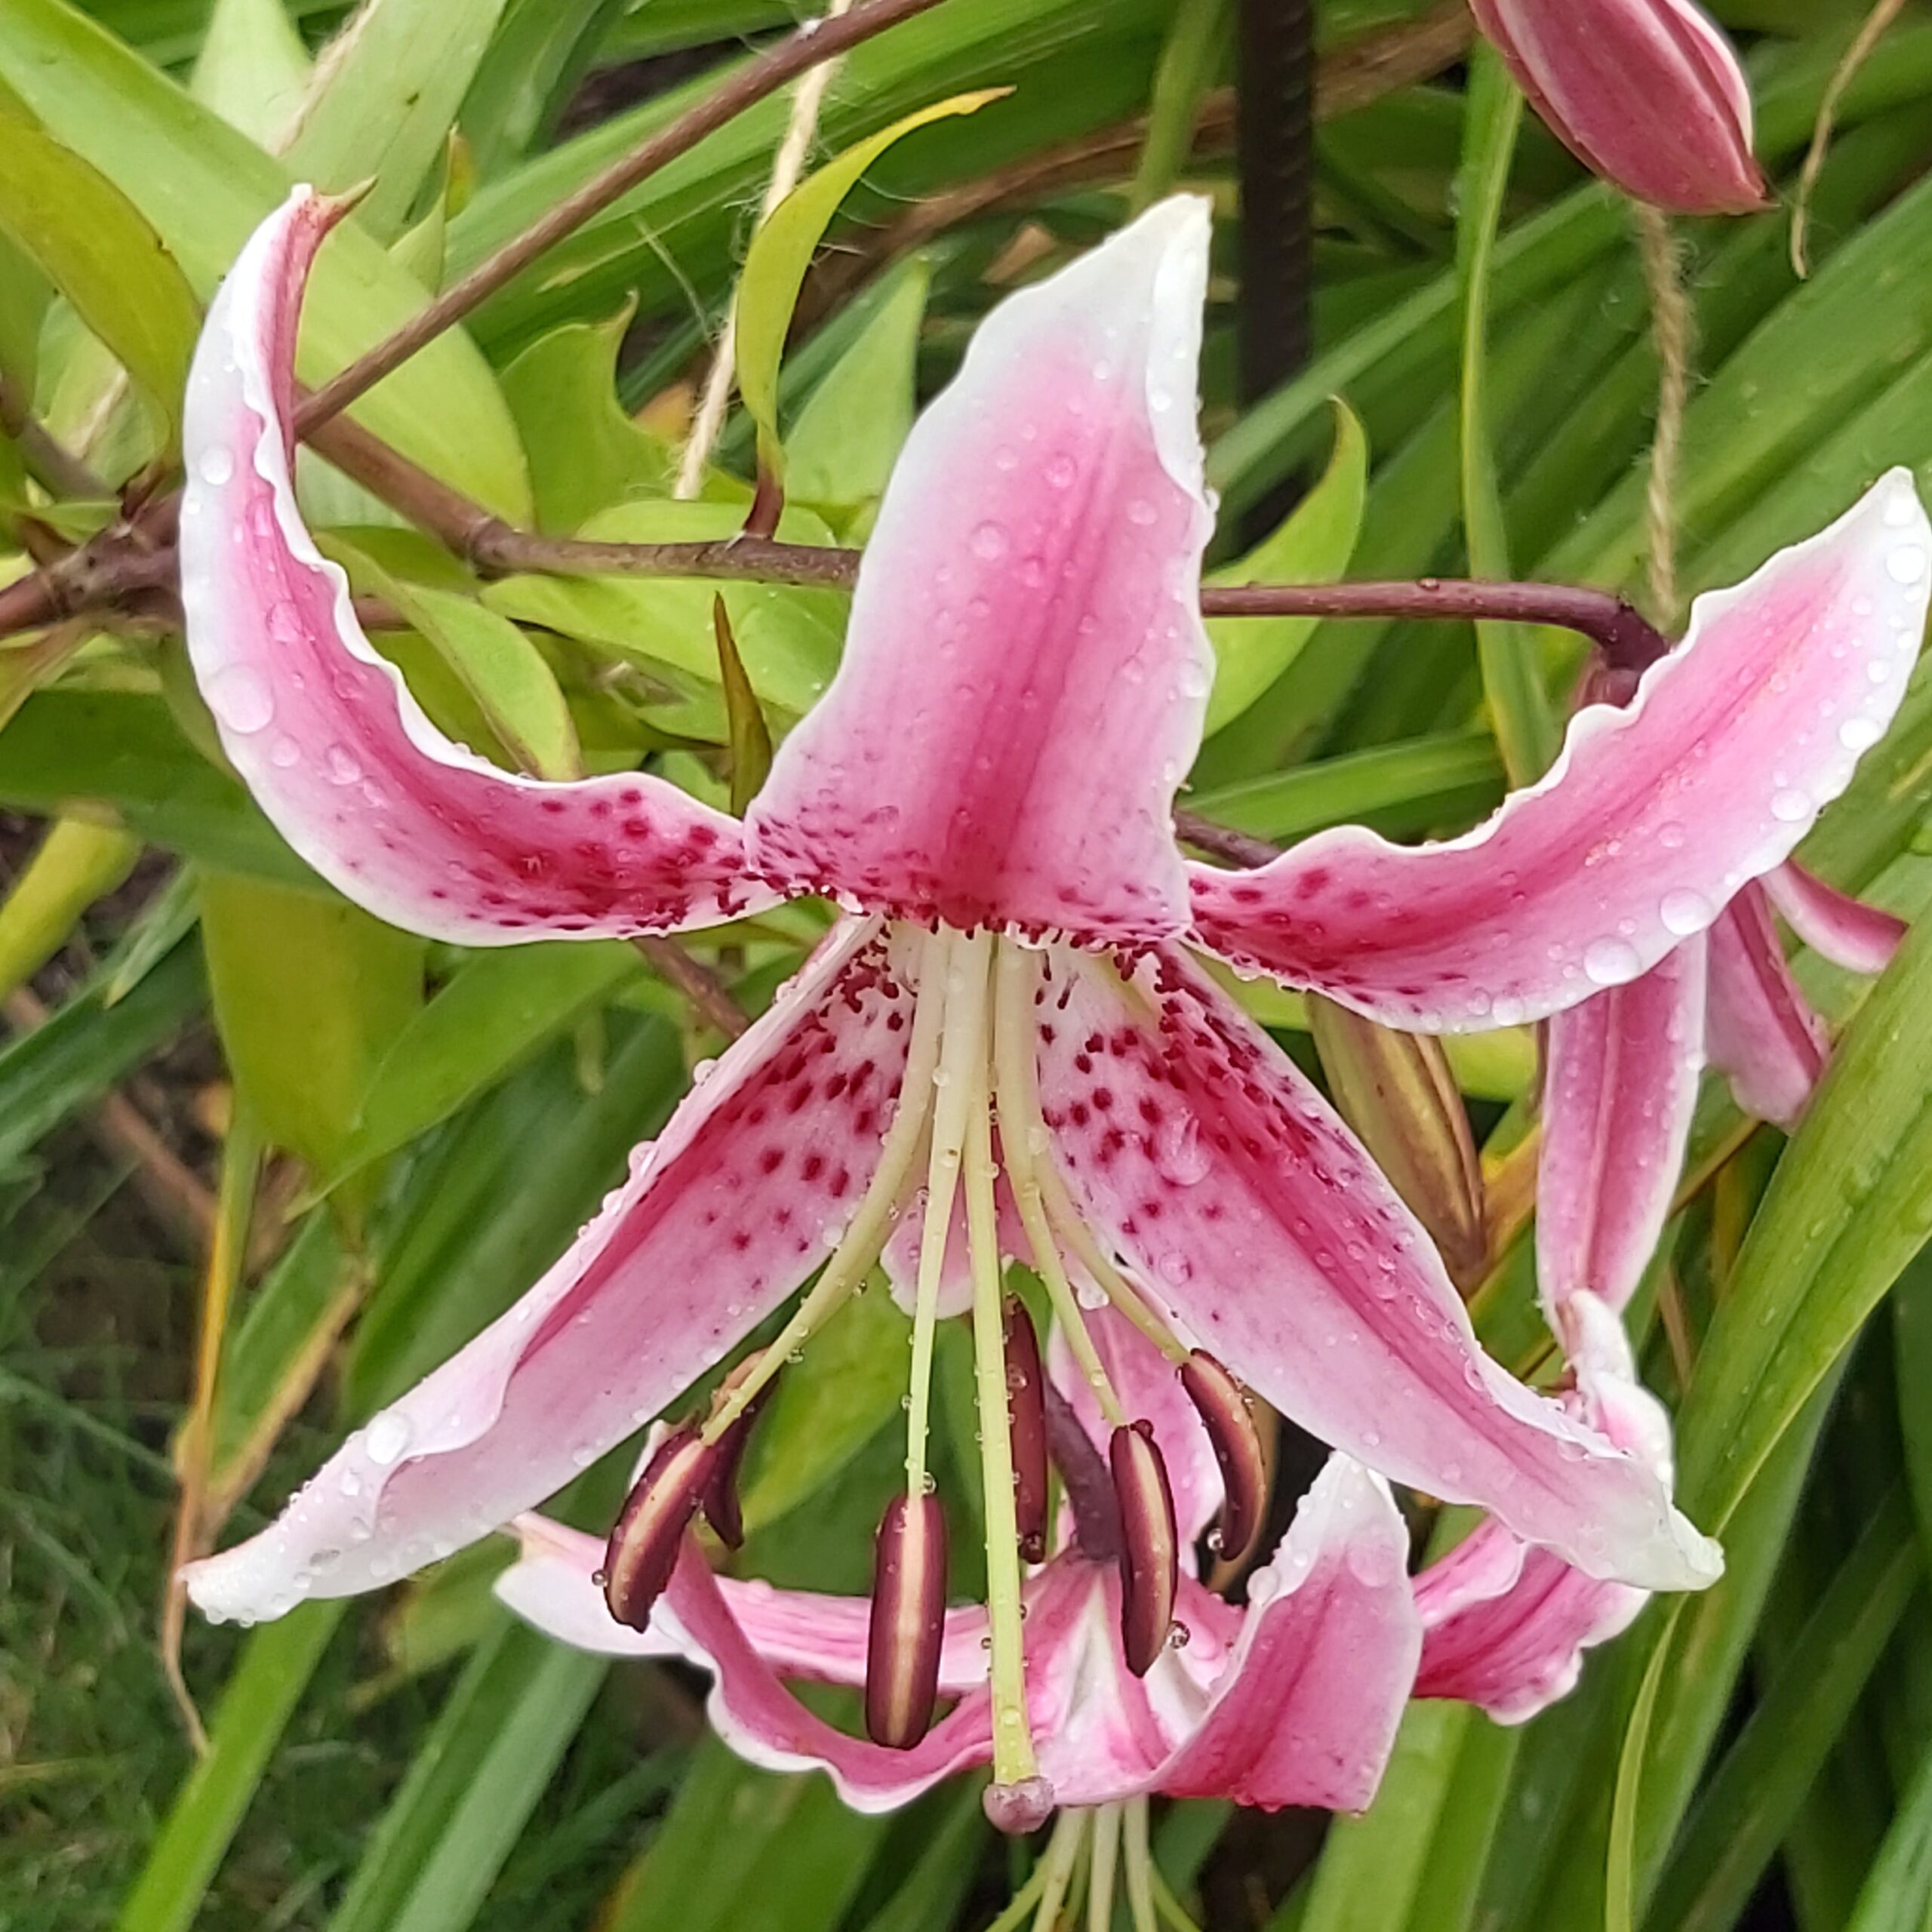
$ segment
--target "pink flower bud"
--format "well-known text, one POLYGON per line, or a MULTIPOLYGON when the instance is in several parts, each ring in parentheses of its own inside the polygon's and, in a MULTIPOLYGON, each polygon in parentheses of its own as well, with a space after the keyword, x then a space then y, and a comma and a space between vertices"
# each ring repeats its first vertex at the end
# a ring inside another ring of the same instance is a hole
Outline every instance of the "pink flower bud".
POLYGON ((1498 48, 1521 86, 1552 130, 1594 171, 1638 198, 1684 214, 1747 213, 1767 205, 1766 182, 1752 155, 1752 112, 1747 82, 1728 41, 1693 0, 1470 0, 1478 24, 1498 48))

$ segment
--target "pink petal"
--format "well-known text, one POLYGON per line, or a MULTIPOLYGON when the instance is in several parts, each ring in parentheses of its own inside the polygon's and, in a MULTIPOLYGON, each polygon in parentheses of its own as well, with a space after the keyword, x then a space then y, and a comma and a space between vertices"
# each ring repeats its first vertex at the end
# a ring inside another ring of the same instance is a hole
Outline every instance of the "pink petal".
POLYGON ((719 1060, 565 1256, 511 1310, 349 1441, 267 1530, 235 1549, 187 1568, 190 1595, 211 1616, 257 1619, 282 1614, 306 1596, 352 1595, 450 1552, 532 1506, 647 1421, 816 1270, 869 1183, 903 1072, 912 997, 893 942, 869 921, 841 928, 759 1022, 719 1060))
POLYGON ((1654 1475, 1506 1374, 1481 1351, 1460 1302, 1423 1232, 1345 1127, 1272 1041, 1177 951, 1159 953, 1124 988, 1106 963, 1059 950, 1051 954, 1038 1046, 1041 1103, 1061 1170, 1088 1216, 1138 1270, 1152 1295, 1259 1394, 1321 1437, 1395 1480, 1452 1500, 1481 1501, 1529 1540, 1551 1545, 1588 1570, 1663 1588, 1702 1587, 1718 1574, 1715 1549, 1676 1515, 1654 1475))
POLYGON ((688 1540, 666 1598, 669 1614, 684 1634, 683 1654, 715 1676, 706 1711, 719 1737, 747 1761, 776 1771, 826 1770, 848 1807, 863 1812, 877 1812, 904 1804, 947 1777, 989 1760, 991 1752, 990 1700, 983 1689, 971 1691, 911 1750, 893 1750, 838 1731, 806 1708, 784 1685, 740 1627, 695 1545, 688 1540))
POLYGON ((1905 920, 1835 889, 1792 860, 1765 875, 1763 885, 1774 906, 1805 943, 1826 958, 1850 971, 1875 976, 1884 971, 1908 929, 1905 920))
POLYGON ((1748 85, 1733 49, 1712 22, 1690 0, 1472 0, 1472 11, 1547 124, 1590 168, 1637 197, 1688 214, 1752 213, 1767 204, 1766 183, 1752 154, 1752 115, 1748 85))
POLYGON ((1711 933, 1709 943, 1710 977, 1707 1017, 1708 1048, 1711 1060, 1726 1073, 1737 1102, 1747 1112, 1788 1128, 1796 1124, 1823 1069, 1829 1048, 1826 1029, 1792 977, 1772 923, 1768 901, 1761 889, 1741 894, 1711 933))
MULTIPOLYGON (((611 1616, 601 1588, 594 1580, 604 1562, 605 1541, 535 1515, 517 1519, 521 1555, 495 1581, 495 1594, 521 1617, 543 1632, 575 1648, 619 1657, 690 1657, 692 1640, 668 1610, 642 1632, 620 1624, 611 1616)), ((750 1645, 778 1675, 857 1687, 865 1682, 869 1600, 776 1588, 768 1583, 719 1576, 715 1583, 725 1607, 750 1645)), ((949 1611, 940 1668, 943 1694, 958 1697, 984 1682, 987 1672, 984 1610, 974 1607, 949 1611)))
MULTIPOLYGON (((1177 1367, 1125 1318, 1106 1307, 1086 1312, 1087 1325, 1097 1352, 1129 1420, 1144 1419, 1152 1423, 1173 1494, 1177 1524, 1184 1545, 1192 1546, 1221 1508, 1223 1486, 1211 1438, 1180 1380, 1177 1367)), ((1050 1374, 1104 1459, 1112 1431, 1063 1334, 1056 1327, 1049 1345, 1050 1374)))
POLYGON ((188 386, 184 428, 186 472, 180 534, 182 590, 190 657, 228 757, 282 835, 322 876, 377 915, 415 931, 471 946, 502 945, 543 934, 617 936, 714 922, 773 902, 774 894, 744 878, 740 827, 659 779, 637 773, 561 785, 506 775, 440 734, 355 622, 342 571, 321 558, 301 521, 291 482, 288 419, 296 318, 309 263, 340 209, 298 189, 244 249, 212 307, 188 386))
POLYGON ((1196 608, 1201 554, 1211 529, 1193 412, 1211 223, 1203 201, 1170 200, 1051 279, 1008 300, 979 328, 958 377, 917 424, 894 472, 859 577, 843 664, 826 697, 786 742, 747 821, 753 862, 772 884, 958 926, 1068 930, 1099 941, 1131 942, 1177 932, 1186 920, 1185 877, 1171 835, 1171 804, 1200 738, 1213 659, 1196 608))
MULTIPOLYGON (((921 1188, 914 1192, 900 1214, 881 1258, 894 1300, 909 1313, 914 1306, 926 1195, 921 1188)), ((939 1284, 938 1312, 943 1318, 966 1315, 971 1306, 973 1284, 968 1241, 965 1192, 963 1187, 955 1193, 939 1284)), ((1000 1252, 1004 1258, 1032 1266, 1032 1254, 1003 1169, 995 1180, 1000 1252)))
POLYGON ((1240 875, 1193 868, 1196 924, 1203 943, 1232 961, 1321 991, 1372 1017, 1414 1031, 1458 1031, 1540 1018, 1647 971, 1688 936, 1706 928, 1741 887, 1783 863, 1897 711, 1924 631, 1932 533, 1907 471, 1900 469, 1830 530, 1777 556, 1743 586, 1698 599, 1685 642, 1645 675, 1629 706, 1591 706, 1574 716, 1559 761, 1539 784, 1513 795, 1484 826, 1450 842, 1401 848, 1358 826, 1318 834, 1258 871, 1240 875))
POLYGON ((1155 1787, 1170 1795, 1226 1798, 1269 1810, 1293 1804, 1357 1811, 1374 1797, 1414 1679, 1420 1647, 1420 1630, 1406 1571, 1407 1534, 1385 1485, 1347 1457, 1333 1457, 1300 1506, 1281 1550, 1248 1580, 1249 1606, 1232 1660, 1214 1684, 1210 1704, 1191 1735, 1154 1773, 1155 1787))
POLYGON ((1536 1220, 1537 1272, 1546 1307, 1552 1309, 1583 1289, 1620 1309, 1634 1293, 1663 1232, 1687 1143, 1704 1057, 1706 943, 1701 936, 1687 940, 1647 974, 1554 1016, 1548 1024, 1536 1220))
MULTIPOLYGON (((1500 1723, 1522 1722, 1574 1688, 1585 1652, 1626 1629, 1648 1600, 1646 1592, 1590 1578, 1547 1551, 1527 1548, 1493 1519, 1480 1525, 1464 1542, 1416 1580, 1414 1597, 1425 1629, 1417 1696, 1454 1698, 1478 1706, 1500 1723)), ((1574 1405, 1668 1482, 1671 1475, 1668 1423, 1660 1406, 1637 1384, 1627 1341, 1608 1305, 1585 1291, 1564 1305, 1564 1325, 1573 1338, 1579 1381, 1574 1405)))

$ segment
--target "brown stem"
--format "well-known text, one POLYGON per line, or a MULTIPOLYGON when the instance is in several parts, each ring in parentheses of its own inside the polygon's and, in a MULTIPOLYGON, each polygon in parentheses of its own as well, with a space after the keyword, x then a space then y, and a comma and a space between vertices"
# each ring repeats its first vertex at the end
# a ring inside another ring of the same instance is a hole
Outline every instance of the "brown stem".
POLYGON ((337 414, 435 337, 503 287, 552 246, 660 168, 801 74, 938 4, 938 0, 863 0, 843 16, 811 22, 746 65, 682 115, 615 162, 438 296, 405 325, 340 373, 303 405, 297 415, 297 431, 303 432, 337 414))
POLYGON ((739 1038, 750 1023, 728 986, 674 938, 660 936, 640 936, 632 943, 658 974, 677 990, 697 1012, 728 1038, 739 1038))
POLYGON ((1280 855, 1281 848, 1258 838, 1221 825, 1184 809, 1177 808, 1172 814, 1176 832, 1183 841, 1202 853, 1242 870, 1258 869, 1280 855))

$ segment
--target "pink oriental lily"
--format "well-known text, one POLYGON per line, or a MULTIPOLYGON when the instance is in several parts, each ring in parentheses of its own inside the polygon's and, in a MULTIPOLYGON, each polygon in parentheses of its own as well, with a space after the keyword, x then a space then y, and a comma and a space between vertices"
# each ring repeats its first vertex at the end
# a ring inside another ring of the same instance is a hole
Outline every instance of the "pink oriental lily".
POLYGON ((1765 181, 1752 155, 1753 114, 1748 83, 1724 35, 1694 0, 1470 0, 1479 27, 1496 45, 1543 120, 1589 168, 1640 199, 1686 214, 1746 213, 1767 206, 1765 181))
MULTIPOLYGON (((1786 858, 1797 835, 1778 798, 1833 796, 1850 766, 1824 709, 1883 724, 1903 688, 1920 598, 1887 568, 1924 522, 1908 482, 1895 478, 1772 598, 1739 593, 1620 711, 1584 713, 1555 771, 1468 839, 1407 852, 1346 829, 1238 878, 1183 861, 1170 811, 1201 734, 1213 659, 1196 611, 1200 560, 1211 522, 1192 408, 1210 229, 1204 205, 1177 199, 994 313, 906 447, 859 573, 843 665, 823 703, 787 740, 742 825, 644 772, 561 785, 505 775, 442 738, 358 629, 341 574, 317 555, 290 485, 289 358, 303 276, 332 211, 301 190, 251 241, 214 306, 189 388, 181 552, 191 654, 229 755, 277 826, 327 879, 382 915, 459 943, 675 931, 821 893, 848 916, 689 1098, 571 1247, 516 1306, 350 1439, 261 1535, 189 1571, 189 1591, 209 1614, 255 1618, 375 1586, 511 1521, 640 1427, 804 1288, 780 1337, 654 1457, 612 1540, 606 1595, 617 1614, 642 1622, 658 1592, 709 1650, 721 1598, 678 1547, 699 1506, 725 1531, 730 1473, 760 1389, 869 1274, 903 1211, 918 1216, 906 1490, 887 1521, 869 1644, 882 1732, 916 1740, 942 1683, 943 1647, 921 1622, 944 1598, 943 1522, 926 1491, 929 1364, 951 1228, 961 1201, 987 1497, 989 1680, 997 1785, 1014 1817, 1041 1800, 1025 1659, 1060 1616, 1089 1617, 1103 1584, 1038 1605, 1022 1644, 1020 1544, 1043 1487, 1037 1414, 1014 1392, 1002 1334, 1001 1261, 1023 1244, 1097 1392, 1122 1505, 1124 1633, 1140 1663, 1179 1584, 1181 1491, 1091 1342, 1075 1278, 1097 1287, 1190 1377, 1251 1521, 1251 1456, 1221 1392, 1231 1374, 1380 1477, 1484 1507, 1514 1535, 1594 1577, 1649 1589, 1701 1587, 1718 1573, 1716 1551, 1673 1510, 1657 1468, 1492 1363, 1421 1229, 1318 1094, 1189 955, 1197 946, 1398 1025, 1483 1025, 1544 1016, 1655 964, 1680 939, 1657 914, 1665 880, 1718 901, 1786 858)), ((1369 1520, 1371 1478, 1337 1475, 1303 1534, 1312 1551, 1369 1520)), ((958 1712, 904 1755, 964 1749, 958 1712)))

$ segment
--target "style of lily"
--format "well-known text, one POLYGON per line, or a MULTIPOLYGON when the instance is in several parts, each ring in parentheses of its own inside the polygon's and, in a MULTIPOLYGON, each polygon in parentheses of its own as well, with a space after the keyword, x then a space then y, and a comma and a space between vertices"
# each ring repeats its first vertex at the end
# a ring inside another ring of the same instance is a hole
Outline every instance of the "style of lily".
POLYGON ((1694 0, 1470 0, 1478 27, 1496 46, 1541 118, 1588 168, 1636 198, 1670 211, 1694 214, 1742 214, 1767 205, 1767 183, 1753 155, 1753 111, 1748 82, 1728 40, 1694 0))
MULTIPOLYGON (((1823 958, 1859 974, 1882 972, 1906 931, 1904 921, 1835 889, 1790 860, 1718 903, 1695 894, 1675 893, 1660 908, 1667 924, 1684 929, 1684 941, 1647 972, 1552 1017, 1546 1038, 1542 1142, 1538 1156, 1537 1241, 1539 1279, 1546 1309, 1561 1334, 1565 1304, 1585 1289, 1620 1309, 1635 1292, 1667 1223, 1689 1140, 1701 1074, 1708 1063, 1726 1074, 1734 1099, 1745 1112, 1789 1131, 1795 1128, 1823 1070, 1829 1049, 1829 1030, 1795 980, 1778 937, 1774 912, 1823 958)), ((1633 682, 1626 674, 1595 672, 1586 685, 1586 699, 1613 704, 1626 699, 1633 682)), ((1855 752, 1873 741, 1870 721, 1853 713, 1836 726, 1843 743, 1855 752)), ((1808 818, 1810 802, 1795 791, 1774 808, 1808 818)), ((1920 570, 1909 546, 1894 555, 1894 567, 1915 580, 1920 570)))
POLYGON ((574 1245, 515 1307, 349 1440, 265 1532, 186 1573, 208 1614, 254 1619, 380 1584, 509 1522, 645 1424, 804 1290, 775 1340, 654 1456, 606 1552, 608 1601, 645 1619, 698 1510, 728 1531, 733 1469, 761 1390, 867 1276, 903 1210, 918 1215, 905 1488, 884 1526, 867 1658, 874 1734, 917 1752, 937 1691, 946 1602, 943 1521, 928 1488, 929 1376, 949 1234, 962 1199, 986 1500, 987 1683, 996 1815, 1023 1824, 1052 1803, 1028 1716, 1020 1540, 1038 1537, 1038 1454, 1011 1392, 1001 1266, 1021 1241, 1109 1426, 1110 1477, 1137 1500, 1122 1526, 1122 1644, 1151 1669, 1175 1580, 1161 1452, 1098 1354, 1075 1281, 1084 1278, 1177 1367, 1232 1469, 1252 1466, 1234 1379, 1384 1479, 1483 1507, 1513 1535, 1598 1580, 1663 1590, 1707 1585, 1718 1554, 1672 1507, 1657 1468, 1491 1362, 1423 1232, 1323 1099, 1192 955, 1199 949, 1412 1029, 1532 1021, 1647 971, 1682 941, 1659 909, 1674 891, 1720 903, 1783 860, 1856 762, 1842 722, 1883 730, 1912 663, 1925 588, 1898 567, 1932 540, 1908 478, 1894 476, 1831 535, 1718 601, 1625 708, 1583 712, 1554 771, 1466 839, 1405 851, 1355 827, 1321 834, 1250 874, 1187 863, 1174 841, 1171 810, 1200 737, 1213 660, 1196 605, 1211 515, 1194 414, 1210 222, 1202 202, 1174 199, 994 312, 905 447, 858 574, 843 664, 823 700, 786 741, 742 824, 642 771, 555 784, 503 774, 441 737, 357 628, 345 583, 303 528, 290 481, 290 356, 303 278, 333 211, 301 190, 251 241, 213 308, 187 393, 181 558, 191 656, 229 755, 273 823, 325 878, 380 915, 461 944, 666 932, 753 914, 790 895, 829 896, 847 915, 768 1012, 718 1061, 574 1245))

